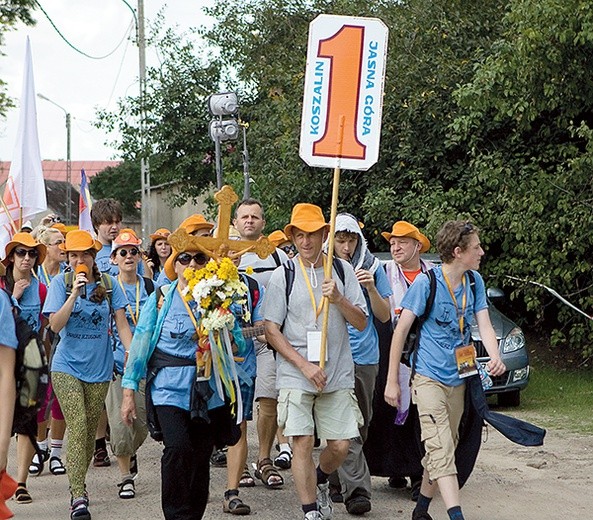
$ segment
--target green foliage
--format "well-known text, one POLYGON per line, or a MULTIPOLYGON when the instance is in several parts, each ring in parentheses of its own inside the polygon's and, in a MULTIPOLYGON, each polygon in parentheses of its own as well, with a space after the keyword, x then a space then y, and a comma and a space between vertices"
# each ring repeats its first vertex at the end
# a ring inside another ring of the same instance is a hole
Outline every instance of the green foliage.
POLYGON ((153 28, 149 43, 158 47, 161 60, 160 66, 146 69, 146 92, 143 106, 139 96, 125 98, 119 101, 118 112, 99 112, 98 126, 112 132, 116 128, 121 132, 122 140, 114 144, 125 160, 139 161, 141 157, 149 157, 152 185, 169 184, 178 188, 172 195, 172 204, 182 204, 205 193, 211 188, 214 177, 212 161, 213 145, 208 133, 209 117, 206 104, 207 96, 218 89, 218 74, 216 66, 205 64, 197 55, 194 42, 189 34, 178 34, 172 29, 163 30, 158 21, 153 28))
POLYGON ((88 185, 93 199, 110 198, 114 198, 121 203, 124 214, 128 217, 138 217, 141 186, 140 163, 132 161, 125 161, 114 167, 108 167, 93 177, 88 185))

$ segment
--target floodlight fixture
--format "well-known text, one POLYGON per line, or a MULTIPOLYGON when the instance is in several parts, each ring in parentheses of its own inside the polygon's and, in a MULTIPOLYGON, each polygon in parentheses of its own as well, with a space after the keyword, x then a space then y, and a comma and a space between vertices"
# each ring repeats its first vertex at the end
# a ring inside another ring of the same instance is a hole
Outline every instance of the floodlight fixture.
POLYGON ((209 134, 213 141, 218 141, 223 142, 237 139, 239 135, 239 123, 235 119, 221 120, 215 119, 209 122, 209 134))
POLYGON ((227 92, 221 93, 213 94, 208 97, 208 109, 213 116, 231 116, 237 113, 239 105, 237 95, 235 92, 227 92))

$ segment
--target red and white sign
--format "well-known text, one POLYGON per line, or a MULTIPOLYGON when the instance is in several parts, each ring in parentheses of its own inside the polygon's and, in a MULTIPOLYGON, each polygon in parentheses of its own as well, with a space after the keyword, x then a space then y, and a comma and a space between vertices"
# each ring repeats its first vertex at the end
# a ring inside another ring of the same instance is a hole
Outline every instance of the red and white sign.
POLYGON ((310 166, 363 170, 369 169, 378 160, 381 124, 383 92, 388 35, 388 29, 380 19, 327 15, 320 15, 310 24, 299 156, 310 166), (344 127, 340 145, 340 122, 343 118, 344 127))

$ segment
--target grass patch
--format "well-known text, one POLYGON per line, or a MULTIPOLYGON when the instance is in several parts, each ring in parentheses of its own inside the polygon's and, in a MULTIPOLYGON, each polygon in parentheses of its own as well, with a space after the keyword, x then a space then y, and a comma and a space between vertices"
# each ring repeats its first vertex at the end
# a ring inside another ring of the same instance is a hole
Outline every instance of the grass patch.
POLYGON ((593 432, 593 373, 565 370, 551 366, 538 364, 532 367, 529 385, 522 393, 519 411, 525 414, 528 420, 531 419, 540 426, 549 428, 560 429, 589 434, 593 432))

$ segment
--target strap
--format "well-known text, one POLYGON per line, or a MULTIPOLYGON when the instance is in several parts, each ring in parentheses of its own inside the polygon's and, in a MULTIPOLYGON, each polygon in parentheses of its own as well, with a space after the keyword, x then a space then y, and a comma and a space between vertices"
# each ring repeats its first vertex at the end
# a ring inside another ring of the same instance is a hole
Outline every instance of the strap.
POLYGON ((282 263, 280 259, 280 257, 277 250, 273 250, 275 251, 271 255, 274 260, 276 264, 276 267, 279 267, 282 263))
POLYGON ((294 283, 295 273, 295 265, 293 260, 290 259, 283 265, 285 273, 286 289, 285 287, 286 302, 288 302, 291 291, 294 283))
MULTIPOLYGON (((259 286, 256 280, 251 277, 247 275, 243 275, 247 283, 250 296, 251 304, 251 310, 253 311, 256 307, 259 301, 260 295, 259 290, 259 286)), ((248 323, 253 323, 252 318, 248 323)))
POLYGON ((154 281, 150 278, 146 277, 142 277, 144 281, 145 288, 147 293, 147 295, 151 295, 154 292, 155 288, 154 281))

